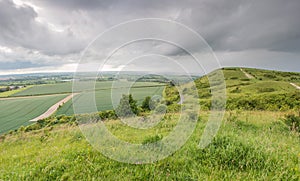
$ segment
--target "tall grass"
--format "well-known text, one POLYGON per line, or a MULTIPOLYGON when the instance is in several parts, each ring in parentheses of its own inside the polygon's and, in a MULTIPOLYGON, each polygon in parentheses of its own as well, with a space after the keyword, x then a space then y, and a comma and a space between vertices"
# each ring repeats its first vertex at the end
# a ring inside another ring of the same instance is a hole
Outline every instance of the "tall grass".
MULTIPOLYGON (((120 163, 105 157, 91 146, 89 144, 76 126, 68 124, 52 125, 39 130, 27 132, 21 131, 6 136, 0 143, 0 179, 7 180, 122 180, 299 180, 300 175, 299 166, 300 149, 298 133, 290 131, 280 119, 283 113, 263 112, 234 112, 226 116, 218 134, 210 145, 204 149, 200 149, 198 145, 207 119, 207 113, 203 112, 199 120, 195 131, 186 144, 179 150, 166 159, 150 164, 132 164, 120 163)), ((121 139, 135 143, 147 143, 159 140, 173 129, 176 124, 174 117, 169 116, 155 128, 145 131, 129 128, 114 120, 105 123, 111 132, 121 139)))

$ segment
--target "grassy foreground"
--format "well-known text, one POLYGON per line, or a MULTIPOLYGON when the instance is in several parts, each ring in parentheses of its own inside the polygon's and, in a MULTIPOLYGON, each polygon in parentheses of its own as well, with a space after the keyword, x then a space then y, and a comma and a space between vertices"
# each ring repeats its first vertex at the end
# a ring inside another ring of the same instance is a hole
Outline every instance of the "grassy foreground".
MULTIPOLYGON (((264 111, 240 112, 233 111, 227 113, 219 132, 214 141, 205 149, 197 148, 209 113, 202 113, 194 133, 185 145, 175 153, 166 159, 150 164, 132 164, 120 163, 105 157, 89 145, 77 126, 68 123, 46 127, 39 130, 28 132, 21 131, 1 137, 0 146, 0 180, 105 180, 204 180, 300 180, 300 140, 299 133, 290 131, 281 120, 285 113, 264 111)), ((118 120, 107 121, 106 125, 112 133, 121 139, 136 143, 141 143, 150 138, 159 135, 167 135, 176 124, 174 117, 170 116, 153 129, 145 130, 138 130, 124 126, 118 120)))

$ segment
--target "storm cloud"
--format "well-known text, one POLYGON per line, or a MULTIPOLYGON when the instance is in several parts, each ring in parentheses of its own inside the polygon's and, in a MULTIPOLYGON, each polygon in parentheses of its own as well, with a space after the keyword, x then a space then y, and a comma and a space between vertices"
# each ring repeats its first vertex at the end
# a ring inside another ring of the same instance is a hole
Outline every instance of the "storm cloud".
MULTIPOLYGON (((39 66, 63 66, 76 63, 85 47, 98 35, 109 28, 120 23, 134 19, 149 18, 160 18, 177 21, 193 29, 204 38, 215 52, 223 66, 246 66, 285 70, 300 71, 300 67, 296 65, 300 57, 300 22, 299 18, 300 0, 263 0, 259 1, 245 0, 170 0, 162 1, 130 0, 89 0, 85 1, 77 0, 53 0, 49 1, 29 0, 0 0, 0 70, 12 69, 33 68, 39 66), (5 66, 4 62, 12 62, 5 66)), ((164 45, 156 45, 156 47, 162 47, 160 53, 172 57, 183 56, 181 48, 176 48, 164 50, 164 45)), ((183 43, 197 53, 197 45, 186 37, 177 37, 188 40, 183 43)), ((136 50, 144 46, 135 46, 136 50)))

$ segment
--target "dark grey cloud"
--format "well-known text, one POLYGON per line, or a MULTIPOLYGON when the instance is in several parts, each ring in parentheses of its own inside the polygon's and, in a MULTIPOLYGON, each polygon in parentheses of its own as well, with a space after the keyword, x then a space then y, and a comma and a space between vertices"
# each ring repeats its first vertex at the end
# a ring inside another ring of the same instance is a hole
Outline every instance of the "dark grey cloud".
MULTIPOLYGON (((209 43, 217 50, 239 51, 253 49, 264 49, 272 51, 276 51, 299 52, 300 48, 300 30, 299 32, 300 24, 299 18, 300 1, 294 0, 287 1, 277 0, 263 0, 261 1, 243 1, 231 3, 224 3, 221 10, 220 3, 215 3, 211 6, 217 6, 220 13, 219 17, 207 24, 208 29, 203 31, 204 36, 206 36, 209 43)), ((215 12, 209 8, 204 8, 211 12, 215 12)), ((202 16, 198 14, 194 16, 196 17, 202 16)), ((204 14, 210 14, 208 12, 204 14)))
POLYGON ((16 47, 20 46, 26 48, 40 51, 46 54, 52 55, 57 54, 67 54, 77 52, 81 50, 83 46, 79 44, 78 39, 70 32, 63 32, 63 33, 52 30, 46 25, 41 23, 37 21, 38 15, 36 11, 32 7, 28 6, 23 6, 17 7, 12 1, 8 0, 0 1, 0 45, 16 47))
MULTIPOLYGON (((41 62, 48 62, 45 64, 64 64, 73 63, 80 58, 80 53, 98 34, 119 23, 138 18, 162 18, 177 21, 186 25, 197 31, 209 44, 216 53, 221 56, 220 60, 225 66, 247 64, 244 60, 250 61, 251 57, 261 58, 254 63, 258 66, 265 67, 269 64, 272 65, 272 61, 264 60, 264 56, 278 61, 285 61, 284 56, 293 60, 288 61, 290 65, 284 67, 292 67, 292 63, 300 58, 300 12, 300 0, 262 0, 258 1, 248 0, 158 0, 149 1, 145 0, 51 0, 47 1, 31 0, 0 0, 0 58, 0 62, 5 60, 8 56, 10 61, 25 59, 35 65, 41 62), (1 55, 9 47, 14 55, 6 56, 1 55), (32 56, 31 51, 38 51, 39 57, 32 56), (28 50, 18 53, 20 48, 28 50), (254 56, 259 53, 260 57, 254 56), (222 59, 224 53, 226 58, 222 59), (243 54, 248 56, 239 56, 243 54)), ((180 48, 170 48, 159 44, 153 47, 163 54, 169 56, 181 56, 185 54, 180 48)), ((194 41, 184 36, 178 35, 174 38, 182 39, 185 46, 197 53, 200 49, 194 41)), ((139 49, 147 47, 140 45, 133 48, 139 49)), ((13 68, 13 63, 9 67, 13 68)))
MULTIPOLYGON (((199 32, 207 40, 214 50, 240 51, 251 49, 265 49, 273 51, 287 51, 298 52, 300 49, 300 23, 299 18, 300 0, 263 0, 259 1, 247 0, 178 0, 156 1, 130 0, 90 0, 86 1, 74 0, 59 1, 61 0, 52 0, 50 1, 35 1, 37 4, 74 11, 103 11, 107 16, 97 18, 106 19, 112 24, 135 18, 155 17, 172 19, 186 24, 199 32)), ((97 14, 91 13, 90 16, 97 17, 97 14)))

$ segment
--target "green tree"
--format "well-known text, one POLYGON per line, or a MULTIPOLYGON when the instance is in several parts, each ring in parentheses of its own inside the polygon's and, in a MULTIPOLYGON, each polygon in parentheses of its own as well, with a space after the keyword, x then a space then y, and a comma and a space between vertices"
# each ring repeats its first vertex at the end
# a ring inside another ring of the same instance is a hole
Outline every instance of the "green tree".
POLYGON ((143 100, 141 108, 145 111, 150 111, 151 110, 150 105, 151 98, 152 97, 149 96, 145 97, 144 102, 143 100))
POLYGON ((131 94, 127 95, 125 95, 123 94, 119 104, 117 108, 116 107, 116 112, 119 117, 129 117, 135 115, 133 114, 138 114, 139 110, 138 112, 137 102, 138 101, 134 100, 131 94))

